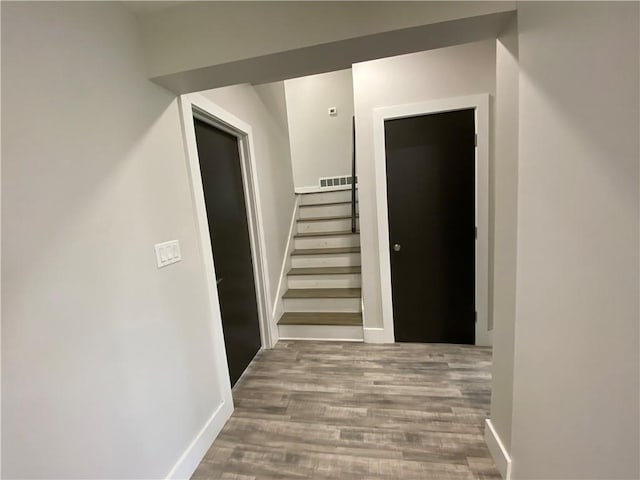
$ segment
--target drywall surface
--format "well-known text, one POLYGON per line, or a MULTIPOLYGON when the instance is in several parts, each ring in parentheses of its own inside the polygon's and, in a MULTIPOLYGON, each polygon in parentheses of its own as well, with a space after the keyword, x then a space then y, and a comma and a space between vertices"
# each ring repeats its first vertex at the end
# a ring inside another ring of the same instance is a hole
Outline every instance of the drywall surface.
POLYGON ((286 102, 289 125, 289 130, 294 182, 295 188, 315 187, 319 186, 319 177, 350 175, 352 170, 352 119, 354 111, 353 98, 353 82, 351 69, 328 73, 298 78, 285 81, 286 102), (334 107, 338 110, 336 116, 329 116, 328 111, 329 107, 334 107))
POLYGON ((2 478, 165 478, 222 401, 217 370, 221 367, 213 350, 210 313, 190 193, 177 104, 173 95, 147 80, 134 16, 116 2, 2 2, 2 296, 2 478), (155 264, 154 243, 179 239, 183 261, 159 270, 155 264))
POLYGON ((254 88, 273 120, 281 131, 288 137, 288 125, 285 88, 283 81, 279 81, 260 85, 254 85, 254 88))
POLYGON ((339 2, 254 2, 187 2, 183 5, 139 15, 139 19, 146 45, 150 77, 154 77, 226 63, 373 34, 451 20, 514 10, 514 2, 355 2, 351 1, 339 2), (211 48, 212 45, 224 45, 224 48, 211 48))
POLYGON ((479 42, 367 62, 354 64, 353 69, 356 128, 357 166, 359 186, 363 290, 366 328, 383 328, 380 294, 380 270, 376 210, 377 194, 374 179, 373 122, 372 113, 374 108, 483 93, 495 94, 495 40, 479 42))
MULTIPOLYGON (((266 249, 267 270, 269 281, 269 306, 272 312, 275 305, 280 272, 288 240, 288 233, 295 201, 291 168, 291 161, 287 131, 283 129, 282 120, 282 107, 276 107, 284 100, 281 81, 273 84, 266 84, 256 88, 247 84, 200 92, 216 104, 252 126, 254 138, 255 158, 258 179, 266 249)), ((278 331, 275 325, 273 332, 278 331)))
POLYGON ((492 297, 493 339, 492 385, 491 419, 494 427, 505 447, 510 451, 512 408, 516 289, 517 206, 518 166, 518 40, 517 22, 515 18, 496 42, 496 83, 494 143, 493 183, 491 204, 494 238, 492 297))
POLYGON ((566 479, 630 479, 639 477, 639 303, 639 136, 639 3, 537 2, 518 4, 520 82, 517 294, 512 443, 513 479, 561 478, 566 479))

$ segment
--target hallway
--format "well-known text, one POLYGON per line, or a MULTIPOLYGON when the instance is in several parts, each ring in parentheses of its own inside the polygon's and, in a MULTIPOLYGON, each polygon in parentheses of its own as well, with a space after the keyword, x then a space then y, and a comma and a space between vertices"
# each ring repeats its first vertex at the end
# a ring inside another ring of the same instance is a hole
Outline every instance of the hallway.
POLYGON ((483 439, 484 419, 488 417, 491 391, 491 352, 489 348, 439 344, 396 344, 382 345, 332 342, 280 341, 274 350, 260 352, 234 390, 234 413, 194 474, 193 479, 221 479, 330 478, 336 480, 365 479, 500 479, 483 439))

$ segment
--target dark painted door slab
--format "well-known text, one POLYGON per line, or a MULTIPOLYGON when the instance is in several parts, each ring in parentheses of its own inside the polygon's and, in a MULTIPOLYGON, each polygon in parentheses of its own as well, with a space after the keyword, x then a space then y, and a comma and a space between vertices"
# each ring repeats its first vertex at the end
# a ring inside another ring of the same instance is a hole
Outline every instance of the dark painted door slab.
POLYGON ((470 109, 385 121, 386 164, 394 328, 396 341, 407 342, 431 342, 473 344, 475 340, 475 129, 474 110, 470 109))
POLYGON ((218 288, 226 350, 231 380, 233 386, 260 348, 261 344, 254 274, 239 151, 238 139, 234 136, 218 129, 198 119, 194 119, 198 152, 208 221, 218 288))

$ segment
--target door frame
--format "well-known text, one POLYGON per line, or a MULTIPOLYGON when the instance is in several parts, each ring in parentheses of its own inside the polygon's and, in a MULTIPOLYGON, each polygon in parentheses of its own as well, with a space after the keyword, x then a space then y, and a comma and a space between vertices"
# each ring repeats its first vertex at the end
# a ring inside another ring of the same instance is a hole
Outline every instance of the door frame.
POLYGON ((268 301, 271 297, 271 290, 269 281, 263 223, 257 175, 254 144, 252 127, 201 94, 194 93, 178 96, 189 178, 203 264, 206 277, 206 283, 214 329, 214 342, 217 349, 222 351, 223 363, 226 369, 224 377, 229 389, 230 383, 223 332, 214 262, 202 182, 193 117, 197 118, 219 129, 236 137, 238 141, 251 251, 262 349, 272 349, 275 342, 269 319, 268 301))
POLYGON ((475 152, 475 218, 477 229, 477 236, 475 244, 475 301, 477 316, 475 328, 475 345, 492 345, 491 334, 488 329, 489 291, 489 142, 489 94, 470 95, 415 103, 380 107, 373 109, 375 187, 377 194, 376 210, 378 222, 378 241, 380 256, 380 279, 384 340, 388 342, 395 342, 393 312, 389 234, 385 140, 384 120, 396 119, 468 109, 474 109, 477 140, 475 152))

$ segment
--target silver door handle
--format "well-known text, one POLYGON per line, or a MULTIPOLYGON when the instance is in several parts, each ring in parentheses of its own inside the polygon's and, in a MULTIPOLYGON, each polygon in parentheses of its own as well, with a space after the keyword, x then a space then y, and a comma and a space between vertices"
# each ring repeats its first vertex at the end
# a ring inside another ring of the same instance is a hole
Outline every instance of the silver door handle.
POLYGON ((395 252, 399 252, 401 249, 401 245, 396 243, 396 244, 393 245, 393 249, 395 252))

